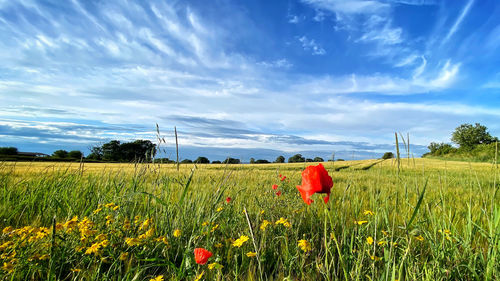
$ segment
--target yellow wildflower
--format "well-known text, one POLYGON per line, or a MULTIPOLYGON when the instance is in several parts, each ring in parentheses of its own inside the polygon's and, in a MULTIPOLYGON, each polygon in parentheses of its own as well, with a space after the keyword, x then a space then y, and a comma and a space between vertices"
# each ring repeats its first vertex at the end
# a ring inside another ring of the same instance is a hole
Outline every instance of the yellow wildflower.
POLYGON ((140 215, 139 217, 138 215, 134 217, 134 224, 138 224, 140 221, 140 215))
POLYGON ((369 210, 365 210, 363 213, 364 215, 368 215, 372 216, 375 214, 373 212, 369 210))
POLYGON ((201 271, 203 272, 198 275, 197 276, 195 280, 193 281, 197 281, 201 280, 202 276, 203 278, 204 272, 205 271, 201 271))
POLYGON ((116 204, 112 202, 104 205, 106 208, 112 208, 116 206, 116 204))
POLYGON ((92 247, 87 248, 87 250, 85 252, 86 255, 94 254, 97 255, 99 254, 99 251, 101 247, 101 243, 95 243, 90 246, 92 247))
POLYGON ((264 210, 261 210, 260 215, 262 215, 266 212, 264 210))
POLYGON ((305 252, 307 252, 312 250, 312 246, 311 245, 307 240, 303 239, 302 239, 298 241, 298 247, 299 247, 305 252))
POLYGON ((288 221, 288 220, 282 217, 277 221, 275 223, 276 225, 281 224, 284 226, 288 228, 292 226, 291 225, 288 221))
POLYGON ((419 241, 424 241, 424 237, 420 235, 418 236, 416 236, 415 239, 419 241))
POLYGON ((74 216, 73 218, 69 220, 64 223, 64 228, 65 228, 67 232, 71 232, 78 224, 78 216, 74 216))
POLYGON ((387 245, 387 241, 382 240, 377 243, 379 246, 386 246, 387 245))
POLYGON ((3 251, 8 248, 14 244, 12 241, 6 241, 8 242, 4 242, 1 246, 0 244, 0 251, 3 251))
POLYGON ((123 229, 128 230, 130 229, 131 225, 131 223, 129 219, 125 219, 123 223, 123 229))
POLYGON ((355 220, 354 223, 358 225, 362 225, 368 223, 368 221, 363 220, 359 221, 355 220))
POLYGON ((389 236, 389 233, 387 231, 383 230, 381 231, 384 236, 389 236))
POLYGON ((154 228, 151 228, 143 234, 138 237, 140 239, 146 239, 152 237, 154 233, 154 228))
POLYGON ((47 254, 43 254, 45 255, 41 255, 41 256, 37 258, 40 260, 44 260, 49 259, 50 256, 47 254))
POLYGON ((84 248, 85 250, 85 246, 79 246, 75 248, 76 253, 77 252, 79 252, 83 251, 84 248))
POLYGON ((207 221, 206 221, 202 223, 202 226, 206 226, 210 223, 207 221))
POLYGON ((4 262, 2 268, 3 270, 9 272, 7 273, 12 273, 14 270, 14 264, 11 262, 4 262))
POLYGON ((216 209, 216 212, 221 212, 223 209, 223 207, 220 207, 216 209))
POLYGON ((79 272, 82 270, 78 268, 74 268, 70 270, 73 272, 79 272))
POLYGON ((2 232, 3 234, 7 234, 13 231, 14 228, 12 226, 8 226, 4 228, 3 228, 2 232))
POLYGON ((96 241, 102 241, 107 239, 107 235, 103 233, 98 235, 94 238, 96 241))
POLYGON ((173 236, 176 237, 180 237, 181 235, 181 230, 179 229, 175 229, 173 233, 173 236))
POLYGON ((168 245, 169 243, 168 244, 168 239, 164 236, 160 236, 154 239, 154 241, 158 242, 162 242, 163 244, 168 245))
POLYGON ((218 269, 222 269, 223 267, 222 265, 216 262, 208 264, 208 268, 209 270, 213 270, 214 268, 218 269))
POLYGON ((219 224, 216 224, 216 225, 212 227, 211 232, 213 232, 217 229, 219 228, 219 224))
POLYGON ((136 238, 125 238, 125 242, 128 246, 132 246, 141 245, 142 243, 142 241, 140 239, 136 238))
POLYGON ((114 221, 113 217, 110 215, 108 215, 104 218, 106 218, 106 225, 109 225, 113 223, 114 221))
POLYGON ((164 279, 163 275, 160 275, 154 278, 150 279, 150 281, 163 281, 164 279))
POLYGON ((119 257, 119 260, 124 261, 128 259, 129 255, 129 253, 127 252, 122 252, 119 257))
POLYGON ((372 259, 370 260, 376 261, 380 261, 381 259, 382 258, 373 255, 369 257, 372 259))
POLYGON ((251 251, 245 254, 247 255, 245 256, 250 257, 255 257, 257 255, 256 252, 251 252, 251 251))
POLYGON ((116 211, 117 210, 121 207, 117 205, 113 207, 112 210, 116 211))
POLYGON ((102 211, 102 208, 98 208, 94 210, 93 213, 93 214, 97 214, 102 211))
POLYGON ((152 219, 148 219, 144 220, 139 229, 140 230, 146 229, 148 227, 152 224, 152 219))
POLYGON ((232 246, 237 247, 241 247, 245 242, 249 240, 249 237, 244 235, 241 236, 236 240, 232 243, 232 246))
POLYGON ((372 245, 374 241, 374 240, 370 235, 368 238, 367 236, 366 242, 368 245, 372 245))
POLYGON ((272 223, 267 220, 263 220, 262 225, 261 223, 260 228, 263 232, 266 228, 268 228, 266 227, 272 223))

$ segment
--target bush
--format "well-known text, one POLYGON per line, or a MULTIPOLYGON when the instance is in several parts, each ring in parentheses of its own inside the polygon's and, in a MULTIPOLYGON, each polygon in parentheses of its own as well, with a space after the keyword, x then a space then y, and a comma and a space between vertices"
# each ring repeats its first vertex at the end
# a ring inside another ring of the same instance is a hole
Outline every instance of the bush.
POLYGON ((18 149, 15 147, 0 147, 0 155, 17 155, 18 153, 18 149))
POLYGON ((382 157, 382 159, 390 159, 394 158, 394 154, 391 152, 385 152, 382 157))

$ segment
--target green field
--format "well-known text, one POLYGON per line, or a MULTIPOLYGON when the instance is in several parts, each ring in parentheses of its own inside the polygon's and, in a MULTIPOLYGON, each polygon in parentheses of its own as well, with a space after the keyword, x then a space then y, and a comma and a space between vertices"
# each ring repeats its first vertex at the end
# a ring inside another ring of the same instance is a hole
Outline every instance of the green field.
POLYGON ((175 165, 140 164, 16 163, 0 163, 0 225, 3 229, 0 244, 1 280, 163 280, 219 280, 500 280, 500 170, 494 165, 482 163, 451 162, 429 159, 402 159, 399 171, 395 160, 374 160, 331 162, 323 163, 334 181, 329 203, 325 204, 321 195, 313 195, 314 202, 309 206, 303 202, 296 187, 301 181, 301 172, 309 163, 294 164, 226 165, 181 165, 178 172, 175 165), (194 248, 204 248, 214 253, 206 265, 195 263, 194 248), (287 177, 283 182, 279 177, 280 173, 287 177), (277 183, 278 191, 270 188, 277 183))

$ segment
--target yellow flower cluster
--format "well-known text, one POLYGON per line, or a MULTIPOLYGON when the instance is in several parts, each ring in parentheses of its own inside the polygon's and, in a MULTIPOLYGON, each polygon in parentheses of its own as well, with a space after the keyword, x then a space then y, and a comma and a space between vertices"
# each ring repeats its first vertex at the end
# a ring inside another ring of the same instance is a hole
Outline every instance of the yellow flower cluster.
POLYGON ((307 252, 311 251, 312 250, 312 246, 311 245, 307 240, 303 239, 302 239, 298 241, 298 246, 302 251, 307 252))
POLYGON ((267 227, 267 226, 271 224, 272 223, 267 220, 263 220, 261 226, 260 224, 260 228, 263 232, 267 227))
POLYGON ((290 228, 291 226, 291 225, 288 220, 289 219, 286 219, 282 217, 277 221, 274 223, 277 225, 281 224, 287 228, 290 228))

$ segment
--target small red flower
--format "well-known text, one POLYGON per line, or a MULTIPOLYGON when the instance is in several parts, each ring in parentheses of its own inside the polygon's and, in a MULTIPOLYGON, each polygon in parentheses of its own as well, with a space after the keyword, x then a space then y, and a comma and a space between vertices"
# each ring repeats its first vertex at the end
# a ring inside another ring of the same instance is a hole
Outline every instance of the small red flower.
POLYGON ((284 176, 279 180, 284 181, 286 178, 286 176, 284 176))
POLYGON ((196 263, 203 265, 207 263, 208 259, 212 256, 212 253, 209 251, 203 248, 195 248, 194 250, 194 254, 196 263))
POLYGON ((226 200, 227 203, 230 203, 231 199, 232 201, 231 197, 227 197, 226 200))
POLYGON ((275 193, 277 194, 275 195, 280 196, 281 195, 281 191, 279 191, 275 193))
POLYGON ((325 203, 327 203, 329 199, 330 194, 333 183, 332 179, 321 163, 316 166, 308 166, 302 173, 302 185, 297 185, 297 188, 301 194, 302 198, 306 204, 311 205, 309 204, 314 201, 309 198, 315 193, 326 193, 327 195, 324 199, 325 203))
POLYGON ((273 190, 275 190, 279 187, 278 186, 277 184, 273 184, 272 187, 273 190))
POLYGON ((280 179, 282 176, 282 174, 279 174, 280 179))

